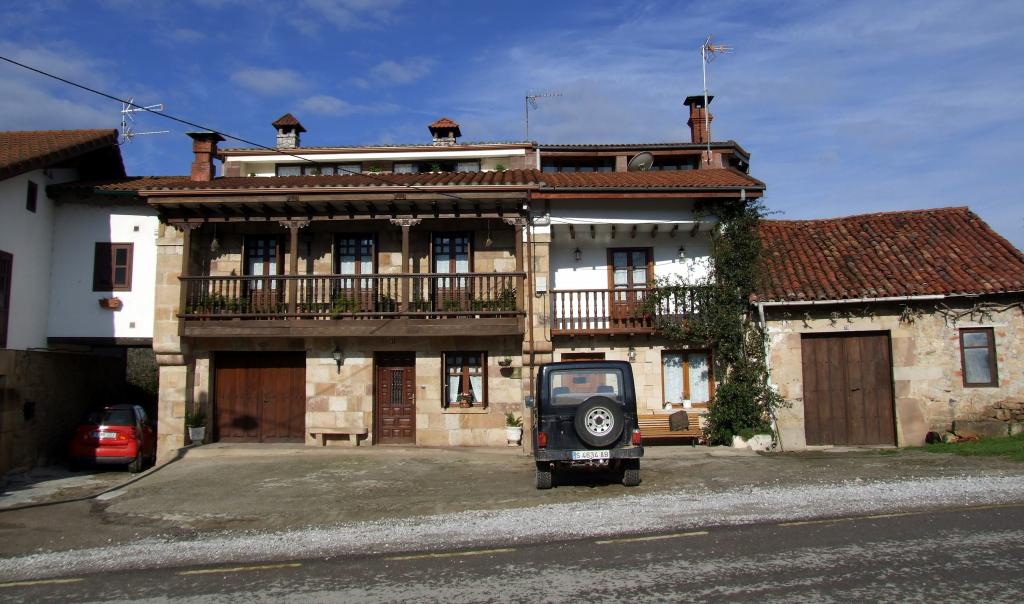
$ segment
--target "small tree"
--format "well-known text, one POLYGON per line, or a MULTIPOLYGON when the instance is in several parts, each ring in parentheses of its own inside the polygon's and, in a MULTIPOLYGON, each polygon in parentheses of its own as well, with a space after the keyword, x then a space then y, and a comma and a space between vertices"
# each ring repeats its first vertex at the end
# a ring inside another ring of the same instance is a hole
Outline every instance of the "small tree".
POLYGON ((733 435, 743 432, 770 432, 774 410, 785 401, 769 387, 764 330, 754 320, 750 302, 751 295, 756 292, 762 276, 761 243, 756 230, 765 208, 758 202, 731 200, 697 208, 699 216, 715 215, 720 221, 711 234, 712 249, 710 266, 706 276, 698 279, 659 279, 646 302, 646 311, 654 316, 656 330, 671 341, 679 343, 700 342, 712 349, 718 386, 713 400, 709 403, 705 435, 712 444, 727 444, 733 435), (692 300, 683 313, 658 311, 675 308, 680 300, 692 300))

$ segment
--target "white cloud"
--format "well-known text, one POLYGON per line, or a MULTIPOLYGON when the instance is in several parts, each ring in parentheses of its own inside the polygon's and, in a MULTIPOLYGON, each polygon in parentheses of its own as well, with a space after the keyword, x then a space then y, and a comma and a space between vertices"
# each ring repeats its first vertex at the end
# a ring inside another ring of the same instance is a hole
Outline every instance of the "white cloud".
POLYGON ((292 12, 289 22, 307 35, 314 35, 318 33, 322 25, 327 24, 338 30, 346 30, 378 27, 393 22, 396 17, 396 11, 403 4, 403 0, 302 0, 298 7, 292 12))
POLYGON ((306 88, 306 83, 300 74, 293 70, 287 69, 245 68, 231 74, 231 80, 236 84, 258 94, 270 96, 291 95, 306 88))
POLYGON ((427 76, 431 73, 435 65, 435 60, 423 57, 415 57, 402 62, 387 60, 382 62, 373 67, 370 72, 371 78, 378 82, 388 84, 409 84, 427 76))
POLYGON ((332 96, 326 95, 315 95, 302 100, 299 107, 304 111, 316 114, 336 116, 349 114, 353 112, 354 108, 350 103, 332 96))

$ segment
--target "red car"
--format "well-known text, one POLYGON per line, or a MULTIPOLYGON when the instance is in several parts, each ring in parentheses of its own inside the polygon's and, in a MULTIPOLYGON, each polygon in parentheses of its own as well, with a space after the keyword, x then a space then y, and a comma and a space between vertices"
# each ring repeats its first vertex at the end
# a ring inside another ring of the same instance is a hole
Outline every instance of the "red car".
POLYGON ((69 456, 72 469, 91 464, 127 464, 129 473, 139 473, 145 465, 156 460, 156 433, 145 411, 138 405, 118 404, 104 407, 100 410, 89 413, 84 422, 76 428, 75 434, 69 446, 69 456))

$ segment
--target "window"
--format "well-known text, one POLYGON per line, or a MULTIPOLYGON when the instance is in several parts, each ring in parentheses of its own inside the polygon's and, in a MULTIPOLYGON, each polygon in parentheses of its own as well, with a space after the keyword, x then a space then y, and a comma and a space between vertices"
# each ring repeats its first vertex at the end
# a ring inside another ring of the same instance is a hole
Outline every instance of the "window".
POLYGON ((30 180, 29 180, 27 185, 26 208, 29 211, 34 213, 37 211, 38 189, 38 184, 30 180))
POLYGON ((482 352, 446 352, 444 356, 445 377, 443 385, 444 390, 443 397, 446 408, 452 406, 487 406, 486 369, 486 354, 482 352))
POLYGON ((276 176, 298 176, 302 174, 302 165, 292 164, 282 165, 276 165, 276 176))
POLYGON ((339 175, 345 175, 360 174, 362 171, 362 165, 357 163, 355 164, 342 164, 337 167, 336 172, 339 175))
POLYGON ((699 164, 699 156, 661 156, 655 157, 651 171, 669 171, 690 170, 697 169, 699 164))
POLYGON ((650 248, 611 248, 609 252, 610 282, 611 289, 618 290, 644 289, 648 287, 648 282, 653 280, 650 248))
POLYGON ((461 161, 457 162, 455 172, 480 172, 480 160, 473 160, 471 161, 461 161))
POLYGON ((95 247, 94 274, 93 291, 131 291, 131 286, 133 247, 133 243, 114 243, 96 242, 95 247))
POLYGON ((0 251, 0 348, 5 348, 7 345, 7 338, 9 315, 10 296, 12 275, 13 259, 13 255, 9 253, 0 251))
POLYGON ((418 165, 411 163, 393 163, 393 173, 398 174, 410 174, 418 172, 418 165))
POLYGON ((542 170, 545 172, 612 172, 615 168, 615 158, 611 157, 601 158, 573 158, 551 158, 542 160, 542 170))
MULTIPOLYGON (((247 276, 258 276, 269 277, 281 274, 283 266, 281 244, 277 237, 266 237, 253 236, 245 238, 245 260, 242 273, 247 276)), ((277 280, 253 280, 247 283, 247 287, 254 289, 275 289, 278 285, 277 280)))
POLYGON ((575 406, 596 395, 604 396, 623 403, 623 374, 617 369, 596 368, 594 369, 577 369, 555 370, 550 373, 549 384, 550 384, 549 401, 552 406, 575 406))
POLYGON ((989 328, 960 329, 961 359, 962 363, 963 383, 964 387, 998 387, 998 379, 994 335, 994 330, 989 328))
MULTIPOLYGON (((375 273, 374 254, 374 238, 369 235, 343 235, 335 239, 334 258, 334 273, 342 275, 369 275, 375 273)), ((358 279, 349 277, 340 279, 335 283, 332 298, 332 307, 338 312, 371 311, 375 308, 374 302, 377 298, 377 284, 373 278, 358 279)), ((382 307, 376 309, 384 312, 395 309, 382 307)))
POLYGON ((713 384, 710 354, 706 351, 671 352, 667 351, 662 354, 663 392, 665 405, 673 404, 682 406, 705 405, 711 399, 713 392, 713 384))

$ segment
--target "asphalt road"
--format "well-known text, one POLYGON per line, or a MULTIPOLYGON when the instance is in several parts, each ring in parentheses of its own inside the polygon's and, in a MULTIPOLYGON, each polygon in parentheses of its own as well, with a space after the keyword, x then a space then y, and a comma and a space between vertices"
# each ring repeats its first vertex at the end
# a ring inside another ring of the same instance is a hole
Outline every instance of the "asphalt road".
POLYGON ((255 564, 160 569, 0 585, 0 600, 12 602, 156 601, 251 602, 273 601, 444 602, 620 602, 741 601, 1019 602, 1024 585, 1024 504, 742 526, 713 527, 697 531, 527 545, 497 543, 471 550, 270 562, 255 564))

